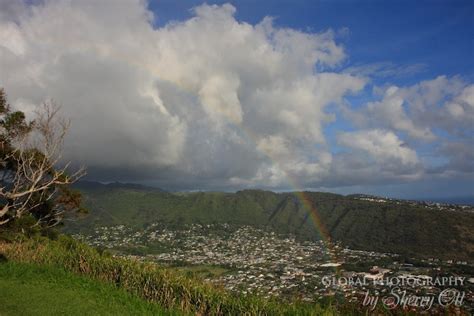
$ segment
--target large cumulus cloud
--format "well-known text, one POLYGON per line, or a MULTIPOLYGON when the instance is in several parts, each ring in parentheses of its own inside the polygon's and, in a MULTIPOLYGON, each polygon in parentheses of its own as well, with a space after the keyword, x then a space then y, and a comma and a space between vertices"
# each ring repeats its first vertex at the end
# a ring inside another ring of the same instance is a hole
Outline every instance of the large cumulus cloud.
MULTIPOLYGON (((360 110, 347 109, 342 112, 361 130, 339 134, 336 145, 344 147, 343 152, 335 153, 324 132, 326 126, 338 118, 333 106, 347 104, 347 97, 363 89, 368 81, 365 73, 357 74, 357 70, 335 71, 347 57, 342 45, 337 43, 331 30, 313 34, 276 26, 271 18, 265 18, 255 26, 235 19, 236 8, 231 5, 202 5, 193 9, 193 17, 184 21, 171 22, 160 28, 153 28, 153 16, 143 1, 48 1, 32 4, 1 2, 0 27, 0 85, 5 87, 12 105, 28 112, 45 99, 52 98, 63 105, 64 115, 73 119, 65 157, 89 167, 91 177, 103 180, 154 180, 179 187, 227 187, 262 186, 283 187, 296 180, 302 186, 358 182, 370 175, 384 181, 419 178, 426 168, 415 150, 403 138, 429 142, 437 139, 432 124, 440 124, 458 137, 465 131, 472 116, 472 88, 459 79, 442 77, 411 87, 383 87, 382 98, 370 102, 360 110), (439 114, 428 115, 431 106, 443 102, 439 114), (353 175, 343 178, 341 171, 349 168, 353 175)), ((463 160, 469 153, 450 158, 449 170, 458 165, 467 170, 463 160)), ((448 142, 437 149, 441 155, 451 147, 448 142)), ((458 141, 456 146, 465 146, 466 141, 458 141)))

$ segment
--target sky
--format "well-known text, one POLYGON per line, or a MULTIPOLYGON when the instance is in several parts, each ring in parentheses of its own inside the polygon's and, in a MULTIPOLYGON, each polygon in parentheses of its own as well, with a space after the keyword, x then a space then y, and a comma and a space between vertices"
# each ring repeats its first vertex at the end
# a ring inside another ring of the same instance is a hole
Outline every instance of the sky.
POLYGON ((11 105, 30 115, 40 103, 51 99, 62 105, 62 114, 73 122, 65 145, 64 159, 87 166, 89 180, 139 182, 173 190, 216 190, 229 191, 251 188, 278 190, 321 190, 347 194, 356 192, 406 198, 474 197, 474 1, 351 1, 347 0, 325 1, 146 1, 138 0, 20 1, 0 0, 0 86, 5 88, 11 105))

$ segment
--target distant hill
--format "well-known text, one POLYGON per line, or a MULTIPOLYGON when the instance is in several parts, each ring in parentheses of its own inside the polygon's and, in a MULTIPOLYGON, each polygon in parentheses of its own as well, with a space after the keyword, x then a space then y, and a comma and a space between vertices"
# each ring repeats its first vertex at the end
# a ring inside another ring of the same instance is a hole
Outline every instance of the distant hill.
POLYGON ((438 203, 456 205, 465 205, 474 206, 474 196, 465 196, 443 197, 424 197, 426 198, 419 197, 415 197, 407 199, 407 198, 403 199, 397 198, 390 198, 371 195, 363 194, 351 194, 346 197, 357 198, 378 198, 410 202, 410 201, 415 202, 415 201, 419 202, 428 203, 438 203))
POLYGON ((247 190, 234 193, 210 192, 182 193, 171 193, 160 191, 143 190, 120 185, 84 186, 80 189, 84 194, 86 206, 90 209, 90 215, 84 219, 70 223, 67 228, 71 231, 91 228, 97 225, 108 225, 125 224, 141 228, 152 222, 158 222, 172 226, 180 226, 193 223, 209 224, 214 223, 228 223, 234 225, 253 225, 259 227, 266 227, 281 233, 292 233, 303 239, 317 239, 321 237, 314 220, 314 216, 318 217, 332 239, 355 249, 398 253, 411 256, 474 260, 474 212, 450 211, 433 209, 407 203, 389 202, 380 203, 361 199, 357 196, 344 196, 330 193, 304 192, 306 203, 300 199, 301 193, 279 193, 257 190, 247 190), (310 215, 306 207, 309 203, 316 214, 310 215))
POLYGON ((438 198, 434 197, 428 198, 415 198, 414 200, 435 202, 451 204, 456 204, 469 205, 474 206, 474 197, 472 196, 459 196, 455 197, 444 197, 438 198))
POLYGON ((119 189, 125 189, 145 191, 154 192, 165 192, 165 190, 159 188, 148 186, 143 185, 135 183, 125 183, 119 182, 103 183, 95 181, 90 181, 82 180, 84 181, 79 181, 72 186, 75 188, 81 190, 87 190, 108 189, 112 188, 119 189))

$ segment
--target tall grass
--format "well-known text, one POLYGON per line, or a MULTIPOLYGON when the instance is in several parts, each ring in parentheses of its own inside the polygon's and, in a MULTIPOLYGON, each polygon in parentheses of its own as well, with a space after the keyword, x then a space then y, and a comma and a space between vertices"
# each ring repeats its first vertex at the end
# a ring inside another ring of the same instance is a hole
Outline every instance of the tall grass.
POLYGON ((55 267, 9 261, 0 264, 0 316, 33 316, 37 315, 60 316, 82 316, 87 314, 117 316, 135 315, 152 316, 178 316, 182 314, 178 311, 165 310, 157 304, 151 303, 114 286, 109 283, 97 281, 88 277, 74 274, 55 267))
POLYGON ((45 238, 35 238, 9 243, 0 243, 0 251, 8 260, 59 267, 72 272, 113 284, 145 299, 157 303, 163 307, 200 315, 334 315, 335 311, 332 307, 324 308, 316 304, 310 304, 299 302, 284 304, 274 299, 267 300, 257 296, 245 296, 235 295, 213 286, 185 276, 172 270, 160 267, 155 264, 114 257, 106 253, 102 253, 84 244, 66 236, 60 236, 56 241, 45 238))

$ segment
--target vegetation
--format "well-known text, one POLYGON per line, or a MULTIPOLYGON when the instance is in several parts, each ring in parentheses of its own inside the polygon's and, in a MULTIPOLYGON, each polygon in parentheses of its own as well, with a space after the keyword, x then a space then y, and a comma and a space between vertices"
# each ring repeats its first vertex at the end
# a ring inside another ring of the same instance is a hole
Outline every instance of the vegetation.
POLYGON ((204 265, 176 265, 169 268, 183 273, 187 276, 197 278, 208 278, 222 275, 232 270, 220 266, 204 265))
MULTIPOLYGON (((225 269, 209 266, 168 269, 155 264, 118 258, 105 251, 100 251, 50 229, 63 222, 64 216, 75 211, 83 211, 80 194, 69 186, 85 173, 82 169, 71 174, 67 163, 62 162, 61 147, 70 123, 58 118, 59 108, 51 103, 45 103, 34 121, 27 121, 24 113, 12 110, 8 104, 4 91, 0 90, 0 254, 0 292, 5 293, 0 299, 0 313, 5 314, 84 314, 92 311, 98 314, 161 314, 176 311, 201 315, 332 315, 337 311, 330 301, 324 306, 295 299, 292 303, 283 303, 275 299, 264 299, 256 295, 239 296, 202 282, 202 277, 226 273, 225 269), (23 303, 26 296, 29 300, 28 304, 23 303)), ((139 186, 104 185, 94 184, 79 187, 85 195, 85 204, 94 212, 83 221, 71 221, 66 229, 70 231, 92 228, 96 225, 124 224, 141 228, 155 221, 172 227, 193 223, 206 224, 226 223, 236 227, 243 225, 266 227, 280 233, 292 233, 303 239, 331 238, 354 248, 412 255, 430 256, 434 253, 447 258, 471 258, 474 253, 473 213, 437 211, 420 207, 387 203, 383 205, 333 194, 306 192, 277 194, 272 192, 250 190, 233 193, 204 192, 174 194, 139 186), (317 218, 317 230, 311 218, 317 218)), ((352 305, 343 303, 337 307, 344 314, 358 313, 352 305)), ((159 250, 166 246, 157 243, 147 245, 137 251, 159 250)))
POLYGON ((113 286, 75 275, 69 272, 53 267, 8 262, 0 264, 0 314, 6 316, 27 315, 84 315, 88 314, 105 315, 177 315, 182 313, 172 313, 163 309, 159 305, 150 303, 113 286))
POLYGON ((28 121, 22 111, 13 111, 7 101, 5 91, 0 88, 0 226, 16 224, 11 222, 27 217, 35 219, 34 225, 46 228, 59 224, 64 214, 71 211, 81 211, 80 200, 80 194, 70 189, 69 185, 82 176, 84 172, 82 169, 71 174, 67 172, 68 164, 58 167, 61 162, 61 150, 64 138, 69 127, 69 122, 58 117, 59 108, 50 102, 45 104, 38 110, 34 121, 28 121))
MULTIPOLYGON (((238 297, 185 275, 190 273, 161 268, 155 265, 116 258, 105 252, 100 252, 64 235, 58 236, 50 228, 62 222, 64 215, 73 211, 81 211, 81 195, 70 189, 70 185, 85 173, 82 169, 71 174, 67 173, 70 166, 62 161, 61 150, 64 138, 69 127, 69 122, 58 118, 59 108, 52 103, 45 103, 38 112, 34 121, 28 121, 24 113, 11 110, 3 88, 0 92, 0 189, 0 258, 10 261, 0 266, 1 291, 9 294, 1 298, 2 314, 83 314, 93 311, 99 314, 126 314, 161 313, 159 306, 169 310, 206 315, 237 314, 260 315, 288 314, 295 315, 309 315, 332 314, 332 309, 299 302, 283 305, 277 301, 267 300, 254 296, 248 297, 238 297), (136 296, 159 305, 153 305, 137 300, 136 296), (28 304, 20 303, 26 296, 31 300, 28 304), (87 276, 87 280, 77 275, 87 276), (115 307, 110 306, 117 300, 115 307)), ((126 202, 122 207, 131 206, 126 202)), ((141 187, 131 187, 132 191, 141 187)))
POLYGON ((205 315, 319 315, 331 315, 335 313, 333 308, 329 307, 323 308, 318 305, 304 303, 296 301, 291 304, 283 304, 275 300, 267 300, 254 296, 236 296, 195 279, 186 276, 182 273, 163 268, 151 263, 137 262, 113 257, 106 253, 98 251, 69 237, 60 236, 58 240, 51 240, 43 237, 27 239, 10 243, 0 243, 0 253, 10 261, 32 264, 61 269, 108 283, 135 295, 156 303, 164 308, 189 313, 195 313, 205 315))
POLYGON ((139 228, 153 222, 162 223, 170 227, 194 223, 208 224, 219 223, 227 223, 231 225, 252 225, 262 228, 269 228, 280 233, 291 233, 302 239, 321 239, 320 230, 313 221, 314 216, 318 217, 332 239, 340 242, 352 248, 372 251, 397 253, 407 256, 430 257, 434 256, 447 259, 469 259, 474 257, 474 213, 445 211, 407 204, 381 203, 360 200, 335 194, 311 192, 304 193, 306 200, 304 204, 294 193, 275 193, 266 191, 250 190, 233 193, 200 192, 196 193, 170 193, 148 189, 111 186, 97 184, 78 187, 83 192, 86 206, 93 212, 83 220, 70 223, 67 228, 70 232, 87 230, 97 226, 125 224, 139 228), (311 204, 311 211, 306 205, 311 204))

